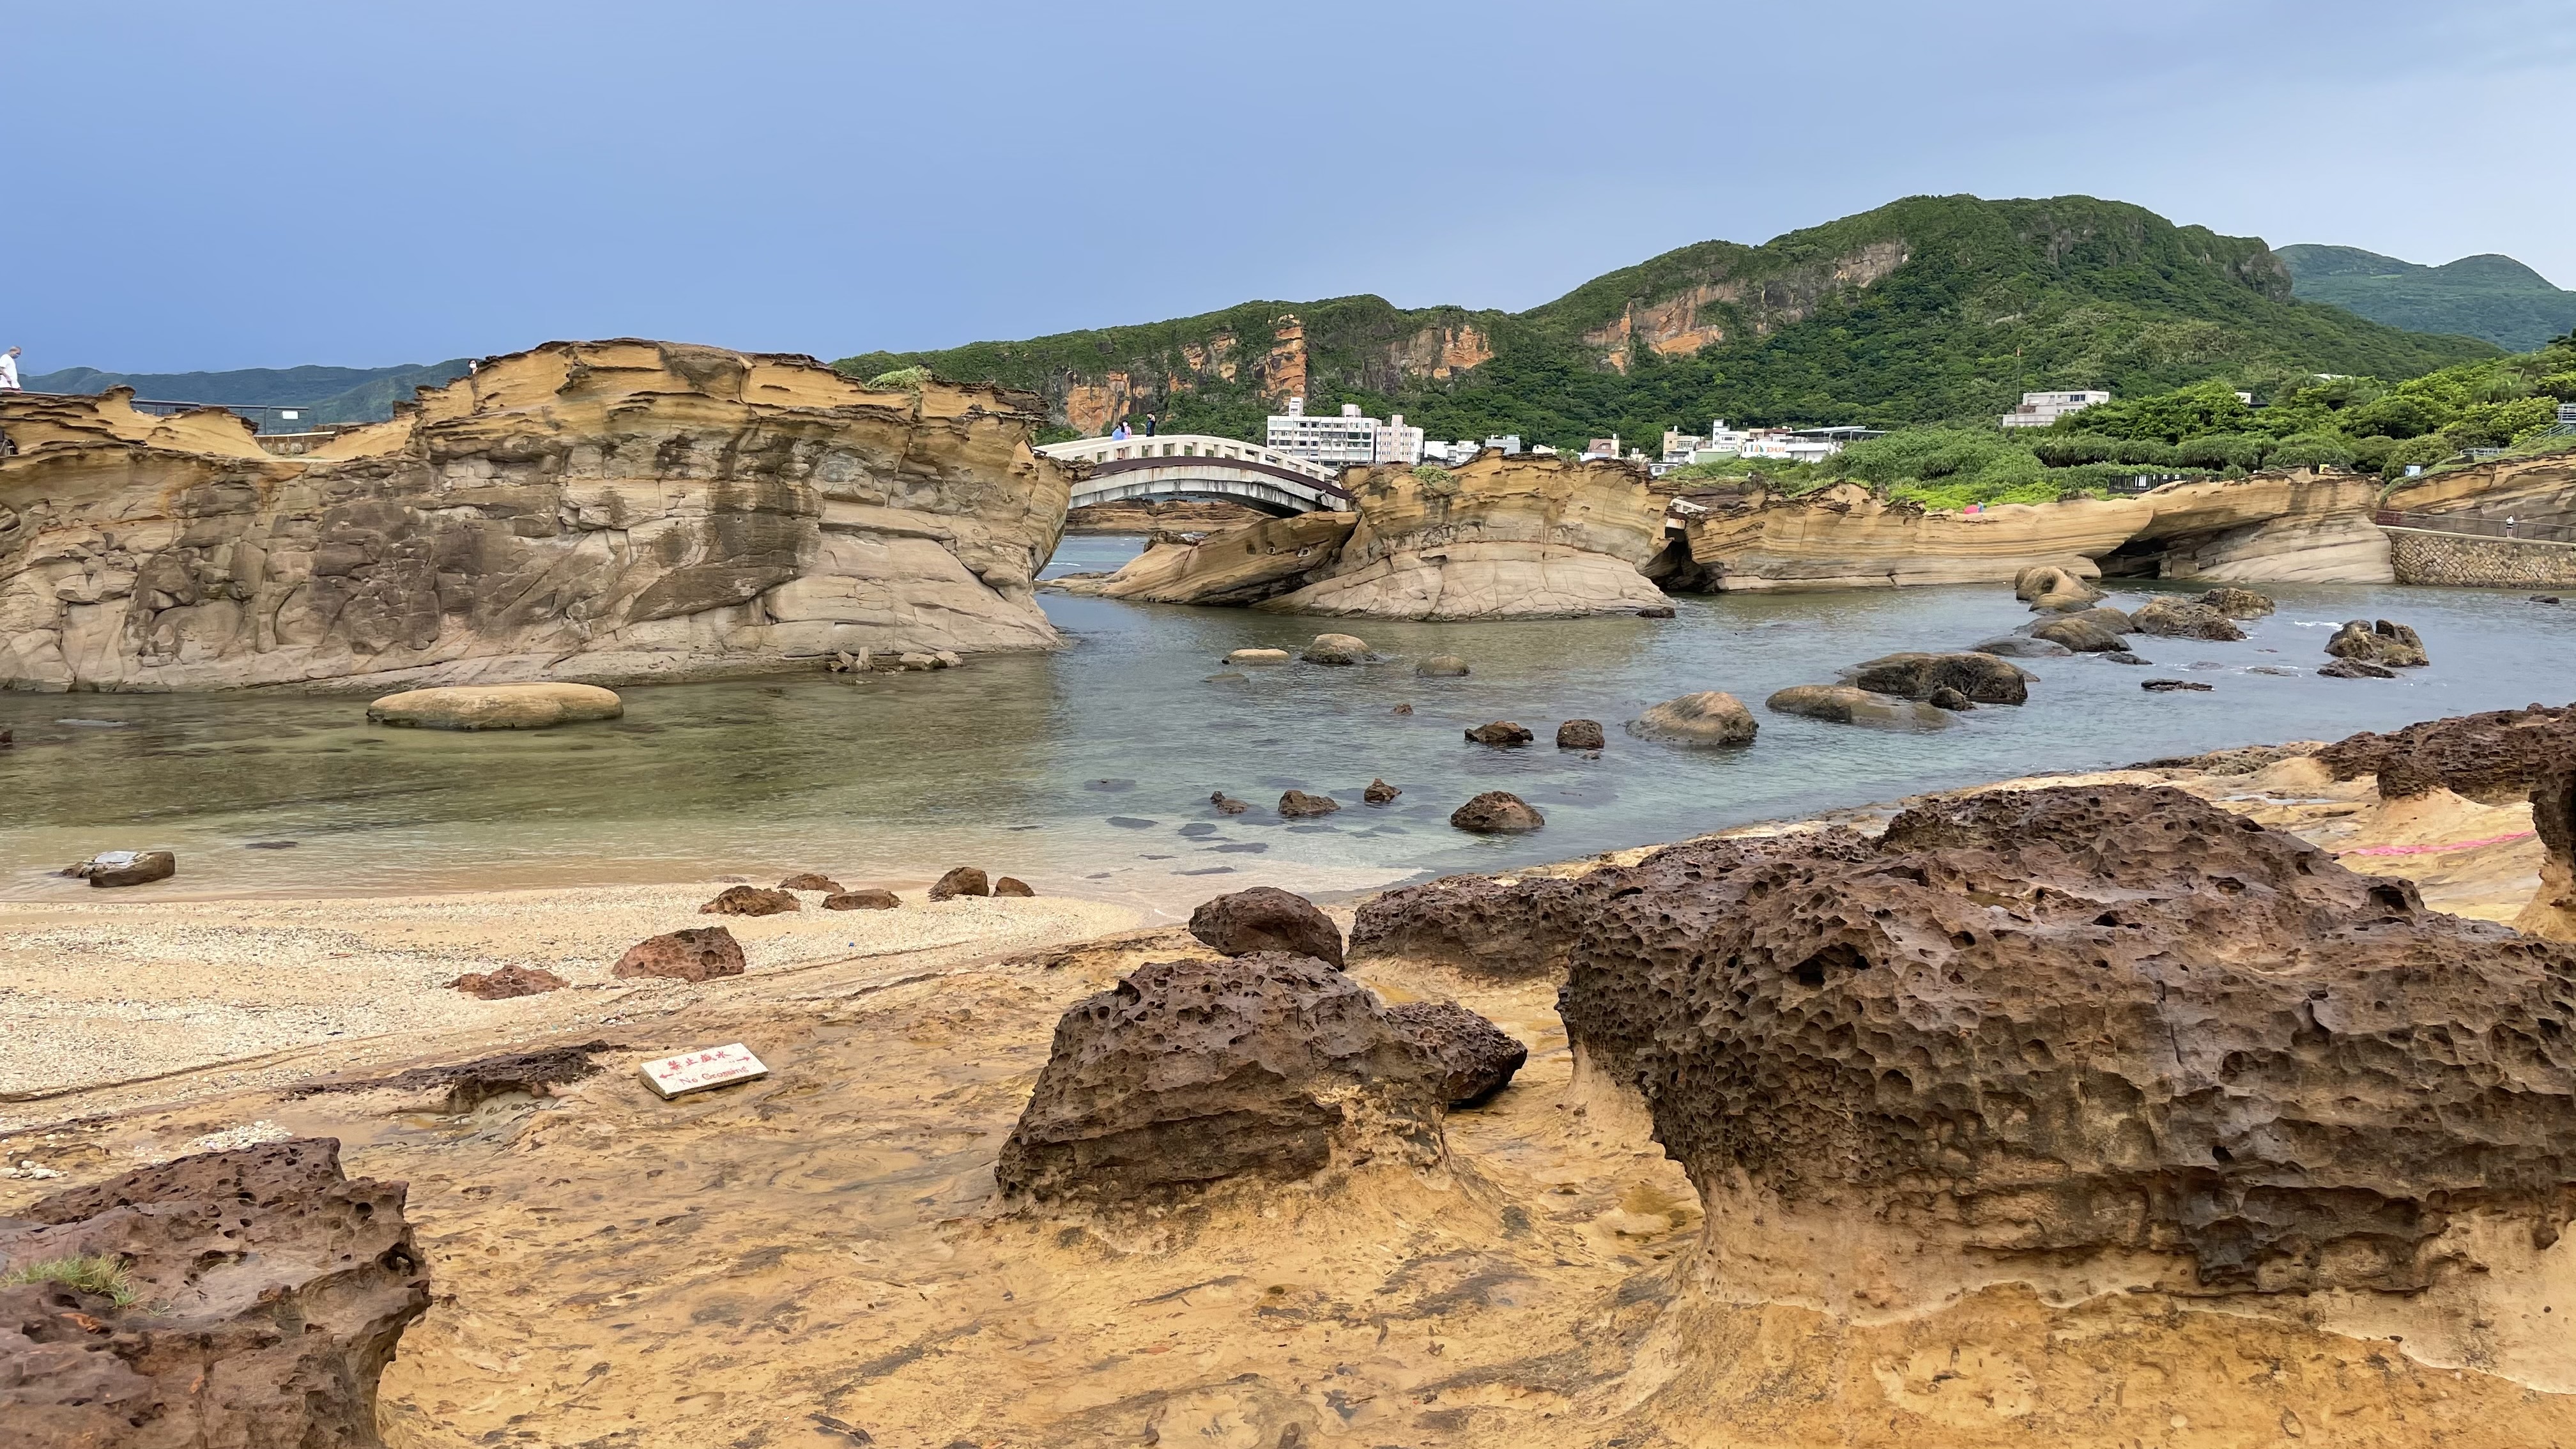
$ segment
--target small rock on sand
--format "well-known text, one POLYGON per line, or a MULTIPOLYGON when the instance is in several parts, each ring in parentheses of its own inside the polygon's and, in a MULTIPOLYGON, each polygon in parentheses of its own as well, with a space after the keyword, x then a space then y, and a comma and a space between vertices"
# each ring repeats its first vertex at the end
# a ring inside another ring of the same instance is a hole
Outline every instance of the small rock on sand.
POLYGON ((689 928, 650 938, 631 947, 612 968, 612 975, 621 978, 650 977, 696 982, 744 974, 745 959, 741 946, 726 927, 689 928))
POLYGON ((900 904, 899 898, 890 890, 872 889, 831 893, 821 904, 823 909, 836 911, 853 910, 876 910, 897 909, 900 904))
POLYGON ((800 872, 783 879, 777 888, 786 891, 798 891, 836 893, 841 891, 841 886, 828 877, 816 872, 800 872))
POLYGON ((482 1000, 501 1000, 540 994, 562 989, 568 984, 562 977, 546 970, 510 964, 488 973, 466 973, 449 982, 451 988, 482 1000))
POLYGON ((992 883, 992 895, 997 898, 1033 898, 1037 894, 1028 884, 1014 877, 1001 876, 992 883))
POLYGON ((945 901, 961 896, 988 896, 992 894, 987 874, 980 868, 960 866, 945 873, 930 889, 927 897, 932 901, 945 901))
POLYGON ((1257 887, 1213 897, 1195 909, 1187 926, 1191 935, 1221 954, 1237 957, 1267 950, 1315 958, 1337 968, 1345 965, 1342 935, 1329 917, 1305 897, 1274 887, 1257 887))
POLYGON ((724 914, 748 916, 762 916, 800 910, 800 904, 794 895, 783 889, 771 889, 741 885, 728 888, 700 908, 701 914, 724 914))
POLYGON ((530 729, 621 717, 622 701, 613 690, 591 685, 560 683, 525 683, 499 685, 442 687, 402 692, 376 699, 367 710, 368 720, 385 725, 459 730, 530 729))

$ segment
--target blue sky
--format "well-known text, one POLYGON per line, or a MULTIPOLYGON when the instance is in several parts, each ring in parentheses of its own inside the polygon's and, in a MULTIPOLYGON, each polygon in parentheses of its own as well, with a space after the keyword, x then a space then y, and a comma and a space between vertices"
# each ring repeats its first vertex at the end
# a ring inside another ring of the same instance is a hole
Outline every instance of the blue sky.
POLYGON ((0 345, 23 344, 31 373, 78 364, 125 371, 418 361, 506 351, 556 337, 641 335, 834 356, 1182 315, 1238 302, 1376 292, 1404 305, 1533 306, 1601 272, 1710 236, 1753 242, 1913 193, 2098 194, 2235 234, 2357 245, 2423 262, 2500 250, 2576 286, 2576 191, 2565 185, 2565 97, 2576 93, 2576 3, 1903 4, 1433 3, 904 5, 761 3, 140 4, 13 7, 0 31, 0 345))

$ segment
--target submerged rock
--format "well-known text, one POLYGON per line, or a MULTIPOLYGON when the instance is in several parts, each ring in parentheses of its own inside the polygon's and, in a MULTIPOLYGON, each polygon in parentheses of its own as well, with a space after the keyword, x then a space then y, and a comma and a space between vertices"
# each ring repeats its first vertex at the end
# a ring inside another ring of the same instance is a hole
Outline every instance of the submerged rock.
POLYGON ((685 929, 649 938, 629 948, 613 966, 611 975, 620 978, 653 977, 695 982, 744 974, 746 959, 739 943, 725 926, 685 929))
POLYGON ((2247 637, 2228 615, 2207 606, 2164 594, 2154 599, 2130 615, 2137 632, 2161 637, 2188 638, 2212 641, 2238 641, 2247 637))
POLYGON ((510 963, 490 973, 465 973, 448 982, 450 988, 483 1000, 502 1000, 552 992, 564 988, 569 982, 552 972, 510 963))
MULTIPOLYGON (((2297 1319, 2310 1292, 2377 1294, 2375 1313, 2445 1322, 2466 1341, 2478 1296, 2524 1291, 2472 1265, 2514 1276, 2562 1228, 2576 1170, 2576 950, 2426 909, 2410 882, 2348 872, 2323 850, 2175 790, 2094 785, 1986 793, 1905 810, 1876 841, 1845 830, 1674 848, 1620 875, 1621 890, 1588 897, 1559 1004, 1575 1051, 1606 1079, 1641 1091, 1660 1143, 1687 1169, 1712 1217, 1728 1221, 1729 1271, 1760 1279, 1774 1251, 1779 1290, 1803 1272, 1812 1294, 1843 1278, 1856 1306, 1887 1313, 2005 1268, 2186 1295, 2297 1319), (1906 1254, 1902 1279, 1812 1255, 1829 1228, 1881 1250, 1906 1254), (2412 1306, 2439 1279, 2462 1298, 2412 1306)), ((2575 1365, 2561 1342, 2541 1350, 2560 1375, 2575 1365)))
POLYGON ((1150 963, 1065 1013, 1028 1104, 1000 1153, 995 1179, 1006 1197, 1106 1204, 1163 1202, 1227 1179, 1290 1181, 1369 1157, 1426 1164, 1438 1161, 1446 1074, 1398 1028, 1365 985, 1309 956, 1263 952, 1221 959, 1150 963))
POLYGON ((2315 670, 2319 677, 2343 679, 2392 679, 2396 677, 2393 671, 2380 665, 2350 658, 2338 658, 2315 670))
POLYGON ((1483 726, 1465 730, 1464 735, 1467 741, 1498 747, 1514 747, 1531 743, 1535 737, 1533 732, 1515 722, 1507 721, 1495 721, 1483 726))
POLYGON ((835 911, 896 909, 900 907, 900 901, 896 894, 888 890, 871 888, 854 891, 837 892, 826 897, 821 904, 823 909, 835 911))
POLYGON ((2215 687, 2204 682, 2169 679, 2150 679, 2141 682, 2141 689, 2150 692, 2211 692, 2215 687))
POLYGON ((2018 705, 2027 701, 2026 675, 2017 667, 1991 653, 1975 651, 1901 653, 1870 660, 1855 667, 1850 683, 1863 690, 1910 700, 1927 700, 1937 689, 1950 688, 1976 703, 2018 705))
POLYGON ((700 908, 700 913, 748 916, 761 916, 798 911, 802 907, 795 895, 786 890, 737 885, 728 888, 700 908))
POLYGON ((403 1334, 430 1307, 430 1277, 405 1215, 406 1185, 344 1176, 332 1138, 300 1138, 232 1151, 189 1156, 35 1201, 0 1219, 0 1259, 16 1270, 69 1260, 112 1264, 119 1293, 90 1282, 41 1281, 0 1286, 0 1440, 29 1449, 254 1449, 377 1445, 377 1381, 403 1334))
POLYGON ((1540 812, 1515 795, 1502 791, 1487 791, 1476 796, 1453 811, 1449 821, 1453 827, 1474 833, 1525 833, 1543 828, 1544 818, 1540 812))
POLYGON ((1305 897, 1275 887, 1256 887, 1213 897, 1195 909, 1187 925, 1191 935, 1223 955, 1236 956, 1272 951, 1312 957, 1337 968, 1344 966, 1344 950, 1341 933, 1328 916, 1305 897))
POLYGON ((2249 619, 2267 616, 2275 612, 2276 604, 2272 599, 2257 592, 2239 587, 2224 586, 2206 591, 2196 600, 2200 605, 2232 619, 2249 619))
POLYGON ((1418 677, 1442 678, 1467 676, 1472 672, 1463 658, 1453 655, 1434 655, 1417 664, 1415 672, 1418 677))
POLYGON ((2423 666, 2429 663, 2429 657, 2420 637, 2412 628, 2382 619, 2377 621, 2353 620, 2344 624, 2325 646, 2325 652, 2337 658, 2394 668, 2423 666))
POLYGON ((1251 807, 1249 802, 1227 796, 1221 789, 1211 793, 1210 803, 1222 813, 1229 815, 1239 815, 1247 812, 1251 807))
POLYGON ((1284 665, 1290 662, 1292 656, 1285 649, 1267 648, 1245 648, 1233 650, 1223 657, 1221 663, 1238 667, 1260 667, 1284 665))
POLYGON ((175 874, 175 853, 168 851, 112 851, 103 853, 64 871, 64 875, 87 880, 93 888, 110 888, 146 884, 169 878, 175 874))
POLYGON ((1558 749, 1599 750, 1606 748, 1606 735, 1600 722, 1588 719, 1575 719, 1562 722, 1557 730, 1555 739, 1558 749))
POLYGON ((947 871, 932 885, 928 893, 928 899, 934 902, 950 900, 963 896, 990 896, 991 890, 986 872, 977 867, 961 866, 947 871))
POLYGON ((526 683, 498 685, 441 687, 409 691, 381 697, 368 706, 368 720, 386 725, 457 730, 533 729, 622 717, 622 699, 611 690, 591 685, 566 683, 526 683))
POLYGON ((1973 646, 1975 652, 2006 658, 2053 658, 2068 657, 2076 652, 2062 643, 2026 635, 2007 635, 1986 640, 1973 646))
POLYGON ((1313 794, 1294 789, 1284 791, 1277 806, 1278 814, 1288 818, 1307 818, 1337 812, 1341 807, 1340 802, 1330 796, 1313 794))
POLYGON ((1808 686, 1792 686, 1766 698, 1765 707, 1773 711, 1833 722, 1888 729, 1927 730, 1947 728, 1954 722, 1946 711, 1930 703, 1899 699, 1848 686, 1808 686))
POLYGON ((1341 666, 1364 664, 1374 657, 1366 643, 1355 636, 1335 633, 1318 634, 1300 656, 1308 662, 1326 665, 1341 666))
POLYGON ((1751 744, 1759 727, 1747 709, 1733 695, 1720 691, 1704 691, 1683 696, 1649 707, 1640 719, 1628 722, 1627 731, 1635 737, 1699 747, 1724 747, 1751 744))
POLYGON ((1441 1093, 1452 1109, 1480 1106, 1499 1094, 1527 1059, 1528 1048, 1479 1013, 1454 1002, 1407 1002, 1386 1006, 1385 1013, 1403 1035, 1436 1066, 1441 1075, 1441 1093))
POLYGON ((1381 778, 1373 778, 1363 793, 1364 802, 1370 805, 1383 805, 1391 803, 1403 792, 1381 778))

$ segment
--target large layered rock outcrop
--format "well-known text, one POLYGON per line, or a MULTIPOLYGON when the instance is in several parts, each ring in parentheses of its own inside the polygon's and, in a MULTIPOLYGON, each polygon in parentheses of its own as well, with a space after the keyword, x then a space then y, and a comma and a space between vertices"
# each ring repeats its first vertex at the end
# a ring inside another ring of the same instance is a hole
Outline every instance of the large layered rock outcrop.
POLYGON ((1729 591, 2012 582, 2031 570, 2056 566, 2078 580, 2099 576, 2100 560, 2117 552, 2153 576, 2237 582, 2392 582, 2387 536, 2372 522, 2377 483, 2364 477, 2299 471, 2243 479, 2172 483, 2133 497, 1985 507, 1977 513, 1934 511, 1883 499, 1858 484, 1842 484, 1790 498, 1754 490, 1712 506, 1682 510, 1692 563, 1714 588, 1729 591))
POLYGON ((138 690, 557 678, 609 683, 777 670, 842 652, 1036 649, 1057 643, 1032 587, 1061 530, 1069 485, 1060 465, 1027 447, 1042 415, 1033 396, 930 382, 915 390, 872 390, 806 358, 621 339, 549 345, 494 359, 397 413, 297 457, 271 457, 237 416, 209 410, 158 419, 133 410, 128 392, 74 399, 0 395, 0 422, 15 450, 0 460, 0 688, 138 690))
POLYGON ((1159 544, 1109 577, 1058 582, 1066 591, 1156 602, 1253 605, 1266 611, 1357 618, 1432 619, 1569 617, 1661 607, 1663 594, 1638 571, 1663 547, 1665 500, 1649 491, 1643 471, 1629 464, 1490 450, 1453 470, 1388 466, 1351 469, 1343 478, 1354 512, 1309 514, 1211 534, 1192 544, 1159 544))
POLYGON ((0 1440, 31 1449, 366 1449, 377 1444, 377 1383, 403 1332, 429 1308, 429 1279, 404 1214, 405 1185, 344 1178, 335 1141, 324 1137, 188 1157, 40 1200, 0 1224, 0 1268, 57 1277, 0 1287, 0 1440), (122 1281, 57 1281, 67 1264, 115 1266, 122 1281))
POLYGON ((1704 1267, 1712 1291, 1733 1301, 1796 1302, 1852 1320, 1928 1310, 1995 1283, 2027 1283, 2049 1304, 2122 1293, 2400 1340, 2406 1353, 2437 1363, 2471 1363, 2542 1389, 2576 1389, 2576 1353, 2544 1309, 2576 1252, 2560 1236, 2576 1207, 2576 948, 2425 910, 2411 883, 2345 871, 2327 852, 2175 790, 2100 785, 1989 793, 1907 809, 1875 841, 1848 831, 1680 846, 1616 874, 1618 888, 1587 895, 1560 1006, 1584 1074, 1643 1100, 1658 1139, 1692 1175, 1708 1214, 1704 1267))
POLYGON ((2422 795, 2437 787, 2490 805, 2516 801, 2551 774, 2576 767, 2576 705, 2556 707, 2535 704, 2524 709, 2486 712, 2416 723, 2391 732, 2360 732, 2317 750, 2315 758, 2335 780, 2350 780, 2371 775, 2382 798, 2392 800, 2422 795))

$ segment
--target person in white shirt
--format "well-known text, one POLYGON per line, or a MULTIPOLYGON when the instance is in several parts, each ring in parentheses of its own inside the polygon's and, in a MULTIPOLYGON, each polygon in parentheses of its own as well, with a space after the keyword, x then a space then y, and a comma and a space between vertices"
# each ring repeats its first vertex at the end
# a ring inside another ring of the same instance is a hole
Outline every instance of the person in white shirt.
POLYGON ((21 390, 21 385, 17 360, 21 353, 21 347, 12 346, 0 353, 0 390, 21 390))

